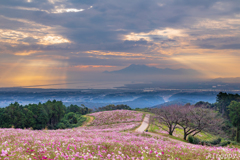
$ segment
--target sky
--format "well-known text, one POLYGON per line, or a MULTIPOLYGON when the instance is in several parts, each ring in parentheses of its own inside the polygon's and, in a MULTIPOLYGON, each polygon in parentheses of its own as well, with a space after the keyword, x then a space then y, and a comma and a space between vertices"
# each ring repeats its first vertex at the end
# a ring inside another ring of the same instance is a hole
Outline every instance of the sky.
POLYGON ((107 85, 121 85, 131 81, 146 81, 157 80, 162 77, 149 77, 145 75, 130 78, 122 75, 106 75, 101 72, 106 71, 112 71, 122 69, 132 64, 137 64, 160 68, 167 68, 176 69, 183 68, 197 70, 204 78, 233 77, 240 77, 240 0, 234 0, 129 0, 25 0, 1 0, 0 5, 0 87, 39 86, 63 88, 80 88, 87 84, 94 86, 107 85))

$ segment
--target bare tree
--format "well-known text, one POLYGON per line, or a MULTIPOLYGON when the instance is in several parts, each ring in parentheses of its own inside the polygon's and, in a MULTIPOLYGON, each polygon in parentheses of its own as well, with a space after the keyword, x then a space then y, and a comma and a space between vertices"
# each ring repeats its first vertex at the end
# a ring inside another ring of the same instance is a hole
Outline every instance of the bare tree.
POLYGON ((206 131, 214 133, 221 132, 221 127, 224 121, 224 120, 216 111, 200 106, 197 107, 192 105, 178 106, 180 105, 173 105, 165 107, 152 109, 151 112, 155 114, 155 116, 151 116, 151 123, 155 125, 168 132, 170 136, 174 134, 173 133, 177 126, 179 126, 183 129, 184 135, 184 140, 186 140, 188 135, 190 135, 194 136, 202 131, 206 131))
POLYGON ((201 107, 189 106, 181 106, 179 110, 180 119, 178 122, 179 125, 183 128, 184 134, 184 140, 186 140, 187 136, 190 135, 194 136, 200 132, 204 130, 215 130, 219 127, 220 127, 223 122, 223 119, 214 111, 210 109, 205 108, 200 106, 201 107))
POLYGON ((151 123, 161 128, 169 133, 169 135, 172 135, 176 127, 179 122, 180 118, 179 110, 180 106, 176 105, 173 105, 169 106, 160 108, 155 108, 150 111, 155 114, 155 116, 151 116, 151 123))

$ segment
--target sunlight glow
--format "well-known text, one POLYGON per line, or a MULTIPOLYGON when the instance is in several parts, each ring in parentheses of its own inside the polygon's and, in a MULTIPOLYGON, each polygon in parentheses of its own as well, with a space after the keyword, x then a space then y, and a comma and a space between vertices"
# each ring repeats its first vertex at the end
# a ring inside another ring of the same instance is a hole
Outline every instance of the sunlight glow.
POLYGON ((66 82, 67 77, 66 72, 67 64, 56 61, 48 60, 30 60, 32 61, 24 60, 23 59, 16 64, 12 66, 10 70, 6 70, 6 71, 2 70, 1 69, 0 74, 5 76, 0 78, 3 84, 7 84, 11 86, 23 86, 40 85, 53 84, 66 82), (57 68, 61 68, 60 70, 57 68))
POLYGON ((18 52, 13 55, 24 56, 30 55, 36 53, 41 52, 43 51, 39 51, 31 50, 30 51, 18 52))
POLYGON ((210 54, 206 55, 178 55, 180 56, 175 55, 171 57, 174 60, 189 67, 190 68, 195 69, 207 75, 207 77, 211 78, 226 77, 236 76, 240 76, 240 66, 239 62, 240 58, 233 55, 229 55, 210 54), (234 71, 233 69, 234 67, 234 71))
POLYGON ((73 66, 76 68, 109 68, 116 67, 116 66, 102 65, 79 65, 77 66, 73 66))
POLYGON ((49 45, 49 44, 53 44, 68 43, 72 43, 67 39, 66 39, 61 36, 52 35, 48 35, 43 37, 39 40, 38 44, 49 45))

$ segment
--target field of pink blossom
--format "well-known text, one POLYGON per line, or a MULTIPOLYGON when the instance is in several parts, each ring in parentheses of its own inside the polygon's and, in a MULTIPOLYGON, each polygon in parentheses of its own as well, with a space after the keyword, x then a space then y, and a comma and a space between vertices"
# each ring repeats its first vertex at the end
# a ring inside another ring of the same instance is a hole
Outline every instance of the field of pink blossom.
POLYGON ((133 122, 138 122, 142 121, 143 117, 143 113, 138 112, 134 111, 124 110, 113 110, 115 111, 110 111, 98 112, 90 114, 90 116, 94 116, 95 118, 91 125, 96 126, 108 124, 118 123, 133 122))
POLYGON ((83 128, 85 130, 104 132, 107 131, 113 131, 118 132, 116 131, 120 132, 119 131, 129 130, 133 128, 135 128, 141 124, 140 122, 131 122, 129 123, 119 123, 106 125, 96 126, 91 126, 83 128))
POLYGON ((138 135, 133 133, 118 132, 112 131, 106 132, 98 130, 87 130, 80 128, 75 129, 59 130, 43 130, 39 131, 16 129, 0 129, 1 138, 0 141, 1 145, 0 150, 0 158, 3 159, 7 158, 10 159, 54 159, 98 159, 127 159, 131 160, 138 159, 192 159, 240 159, 240 153, 239 149, 224 148, 218 147, 208 147, 196 145, 191 146, 187 146, 182 143, 174 143, 160 139, 138 135))
POLYGON ((179 143, 167 141, 163 138, 152 137, 142 134, 126 132, 118 132, 138 126, 140 122, 132 122, 128 123, 120 123, 107 125, 84 127, 62 130, 44 130, 10 129, 0 129, 0 159, 9 159, 32 160, 36 159, 41 160, 45 159, 50 160, 56 159, 57 160, 63 160, 67 159, 71 160, 75 160, 79 159, 88 160, 96 159, 103 160, 109 159, 114 160, 126 160, 124 159, 133 160, 157 160, 161 159, 163 160, 196 159, 203 160, 207 159, 212 160, 229 159, 233 160, 240 159, 240 150, 233 148, 211 147, 196 145, 187 145, 184 143, 179 142, 179 143))

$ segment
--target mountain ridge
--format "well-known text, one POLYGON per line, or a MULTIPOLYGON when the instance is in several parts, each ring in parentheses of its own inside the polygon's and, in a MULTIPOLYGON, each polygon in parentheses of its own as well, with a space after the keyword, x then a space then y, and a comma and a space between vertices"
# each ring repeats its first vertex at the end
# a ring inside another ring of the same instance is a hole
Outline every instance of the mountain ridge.
POLYGON ((197 71, 192 69, 187 69, 181 68, 177 69, 165 68, 163 69, 154 67, 150 67, 145 65, 141 65, 131 64, 131 65, 120 70, 110 71, 105 71, 102 73, 106 73, 123 74, 154 74, 171 75, 179 75, 183 74, 190 75, 198 75, 201 74, 197 71))

